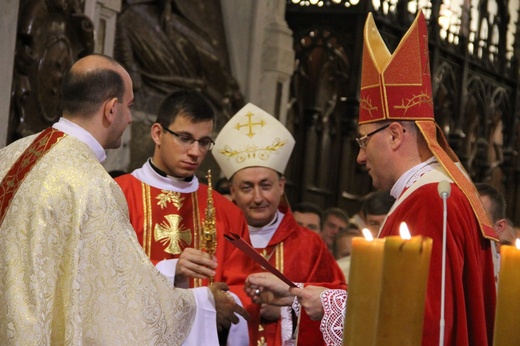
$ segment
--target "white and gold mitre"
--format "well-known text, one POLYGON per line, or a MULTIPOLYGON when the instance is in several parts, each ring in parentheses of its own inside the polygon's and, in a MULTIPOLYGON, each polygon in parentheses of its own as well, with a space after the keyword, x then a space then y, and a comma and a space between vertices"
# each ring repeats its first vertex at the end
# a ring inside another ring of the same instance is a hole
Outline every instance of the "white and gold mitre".
POLYGON ((255 105, 248 103, 233 116, 222 129, 216 139, 212 153, 228 180, 238 171, 244 168, 257 166, 270 168, 283 174, 295 144, 294 138, 284 125, 275 118, 255 105))

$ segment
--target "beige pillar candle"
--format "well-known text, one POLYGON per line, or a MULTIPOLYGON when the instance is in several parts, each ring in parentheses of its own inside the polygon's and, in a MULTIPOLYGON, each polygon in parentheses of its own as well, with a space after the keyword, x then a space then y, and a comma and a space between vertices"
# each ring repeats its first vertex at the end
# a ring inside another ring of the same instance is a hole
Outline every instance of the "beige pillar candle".
MULTIPOLYGON (((362 237, 354 237, 352 240, 352 249, 349 276, 348 295, 344 328, 344 332, 343 345, 372 345, 374 342, 381 286, 383 253, 384 247, 384 239, 374 239, 368 240, 362 237)), ((365 237, 371 232, 369 230, 365 237)))
POLYGON ((500 261, 500 268, 498 280, 498 289, 496 310, 493 345, 498 346, 520 345, 520 329, 518 325, 520 310, 520 239, 516 239, 516 246, 501 246, 500 251, 501 260, 500 261))
MULTIPOLYGON (((416 236, 406 239, 402 231, 402 236, 390 236, 385 238, 382 282, 375 345, 421 345, 426 294, 432 244, 432 239, 421 236, 416 236)), ((408 238, 410 233, 404 223, 404 228, 408 238)))

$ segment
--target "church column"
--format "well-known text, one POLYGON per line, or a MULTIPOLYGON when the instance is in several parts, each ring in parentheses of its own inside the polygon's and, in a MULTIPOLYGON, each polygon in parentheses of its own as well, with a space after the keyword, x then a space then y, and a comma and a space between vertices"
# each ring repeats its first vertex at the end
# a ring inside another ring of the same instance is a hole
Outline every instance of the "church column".
POLYGON ((15 50, 18 12, 19 4, 19 0, 3 0, 0 4, 0 42, 2 42, 2 48, 0 51, 0 66, 3 66, 0 70, 0 93, 0 149, 6 145, 9 116, 11 87, 12 83, 14 56, 15 50))
POLYGON ((280 119, 282 123, 286 122, 286 107, 288 100, 290 78, 293 72, 294 60, 293 42, 292 33, 285 20, 285 1, 281 0, 262 1, 222 0, 222 7, 231 59, 232 70, 240 84, 242 91, 245 95, 246 100, 255 104, 280 119))

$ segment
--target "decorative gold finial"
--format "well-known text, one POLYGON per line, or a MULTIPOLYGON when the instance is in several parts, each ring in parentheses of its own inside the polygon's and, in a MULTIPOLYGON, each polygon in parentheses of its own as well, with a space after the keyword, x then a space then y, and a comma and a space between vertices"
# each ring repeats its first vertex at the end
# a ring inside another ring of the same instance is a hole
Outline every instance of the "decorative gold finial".
MULTIPOLYGON (((205 219, 203 222, 203 231, 202 248, 211 256, 215 256, 217 244, 216 229, 215 211, 214 204, 212 193, 211 170, 209 169, 206 177, 208 182, 207 199, 207 205, 205 211, 205 219)), ((209 284, 213 283, 213 277, 210 277, 209 284)))

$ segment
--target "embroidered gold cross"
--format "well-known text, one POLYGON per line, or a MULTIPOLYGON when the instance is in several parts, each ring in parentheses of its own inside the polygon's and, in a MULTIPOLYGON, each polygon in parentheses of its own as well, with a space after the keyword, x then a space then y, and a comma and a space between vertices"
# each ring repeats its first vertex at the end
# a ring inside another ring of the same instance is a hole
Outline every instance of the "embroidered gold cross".
POLYGON ((252 116, 254 116, 254 114, 250 112, 249 111, 246 115, 249 119, 248 118, 248 123, 244 124, 237 123, 235 126, 236 129, 239 130, 241 129, 239 128, 246 127, 246 125, 249 129, 247 136, 251 137, 255 134, 253 131, 253 126, 258 125, 262 126, 262 128, 265 124, 265 121, 263 120, 258 121, 260 122, 252 122, 252 116))
POLYGON ((165 252, 176 255, 181 253, 185 247, 191 245, 192 239, 192 235, 190 229, 187 229, 181 226, 182 217, 175 214, 165 215, 166 221, 160 224, 156 224, 154 231, 155 240, 167 246, 164 250, 165 252))

